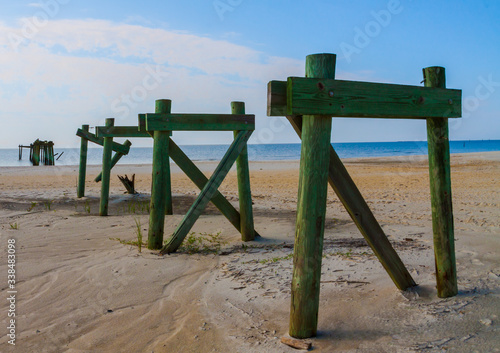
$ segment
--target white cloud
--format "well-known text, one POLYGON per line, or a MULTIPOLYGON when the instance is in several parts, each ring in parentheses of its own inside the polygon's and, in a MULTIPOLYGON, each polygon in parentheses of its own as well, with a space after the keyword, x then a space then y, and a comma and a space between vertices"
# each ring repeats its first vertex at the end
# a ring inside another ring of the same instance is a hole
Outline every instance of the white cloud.
MULTIPOLYGON (((154 108, 154 99, 169 98, 173 100, 173 110, 179 112, 229 112, 230 100, 244 100, 247 104, 247 111, 258 116, 263 125, 267 125, 265 114, 266 106, 266 86, 268 81, 301 74, 303 70, 303 61, 269 56, 261 52, 223 40, 217 40, 190 34, 100 20, 61 20, 49 22, 15 50, 6 36, 0 37, 0 102, 2 109, 0 114, 4 126, 1 133, 0 147, 13 147, 20 143, 28 143, 36 138, 55 140, 55 144, 76 146, 78 142, 74 134, 77 128, 84 123, 99 124, 107 117, 116 116, 116 102, 122 102, 122 97, 139 91, 149 69, 161 64, 161 70, 169 73, 155 89, 148 90, 146 96, 132 101, 129 114, 119 118, 119 124, 135 124, 138 112, 151 112, 154 108)), ((1 33, 23 36, 22 27, 16 28, 0 23, 1 33)), ((196 143, 196 139, 190 139, 179 143, 196 143)), ((211 142, 216 143, 221 141, 218 136, 211 142)))

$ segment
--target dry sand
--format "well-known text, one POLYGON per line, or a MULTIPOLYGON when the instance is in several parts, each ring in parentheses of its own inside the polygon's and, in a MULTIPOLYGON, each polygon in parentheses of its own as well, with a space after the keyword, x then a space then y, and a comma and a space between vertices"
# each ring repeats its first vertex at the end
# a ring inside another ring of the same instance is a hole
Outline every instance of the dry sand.
MULTIPOLYGON (((150 192, 151 166, 117 166, 112 173, 110 217, 97 217, 100 186, 91 180, 100 172, 97 167, 88 167, 87 198, 76 199, 77 167, 42 167, 0 168, 1 241, 0 352, 292 352, 296 351, 280 343, 280 337, 287 334, 298 175, 298 162, 251 162, 251 177, 256 228, 263 238, 243 245, 231 224, 211 205, 194 226, 193 233, 219 234, 222 247, 219 254, 181 252, 163 257, 151 251, 120 243, 116 238, 126 241, 136 240, 136 220, 141 223, 142 232, 147 236, 148 218, 146 207, 150 192), (16 239, 16 347, 8 344, 7 239, 16 239), (126 195, 115 174, 136 174, 136 185, 139 195, 126 195)), ((400 293, 393 284, 366 244, 333 192, 329 190, 321 289, 318 337, 310 340, 316 352, 500 352, 500 152, 451 156, 459 293, 455 298, 441 299, 436 297, 427 163, 425 157, 405 157, 347 160, 346 165, 377 218, 420 287, 418 293, 400 293)), ((166 219, 166 237, 171 234, 197 194, 197 188, 173 166, 174 215, 166 219)), ((237 207, 236 178, 233 170, 219 190, 237 207)), ((209 175, 214 168, 214 163, 199 163, 209 175)))

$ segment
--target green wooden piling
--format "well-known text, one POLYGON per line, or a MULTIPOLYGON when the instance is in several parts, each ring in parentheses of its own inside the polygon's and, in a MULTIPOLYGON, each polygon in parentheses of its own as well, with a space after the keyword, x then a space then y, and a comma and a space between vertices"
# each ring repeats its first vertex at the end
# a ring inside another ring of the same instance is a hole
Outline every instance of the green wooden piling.
MULTIPOLYGON (((242 237, 242 241, 253 241, 255 238, 251 192, 249 171, 249 167, 247 146, 245 146, 236 160, 238 185, 240 213, 240 223, 241 227, 240 232, 242 237)), ((236 114, 245 115, 245 102, 231 102, 231 106, 232 114, 236 114)), ((239 130, 234 131, 234 138, 238 137, 239 130)))
MULTIPOLYGON (((322 115, 304 115, 303 120, 297 214, 294 252, 291 303, 290 325, 289 332, 290 336, 297 338, 306 338, 315 336, 317 332, 322 253, 328 181, 329 152, 331 129, 331 117, 322 115)), ((323 78, 335 78, 336 55, 332 54, 307 55, 306 64, 306 77, 323 78)))
MULTIPOLYGON (((99 213, 100 216, 107 216, 108 214, 109 193, 110 187, 111 156, 112 152, 113 142, 113 137, 104 137, 103 150, 102 175, 101 193, 99 213)), ((114 126, 114 118, 107 118, 105 126, 114 126)))
POLYGON ((51 140, 49 143, 49 165, 55 165, 54 150, 54 144, 51 140))
MULTIPOLYGON (((81 137, 80 157, 79 172, 77 192, 77 198, 81 198, 85 196, 85 191, 86 169, 87 163, 88 143, 88 139, 81 137)), ((89 129, 89 125, 82 125, 82 130, 88 133, 89 129)))
MULTIPOLYGON (((124 154, 120 152, 116 152, 113 156, 111 160, 110 170, 111 169, 117 164, 117 163, 124 155, 124 154)), ((125 146, 129 148, 133 144, 128 140, 126 140, 123 144, 123 146, 125 146)), ((100 182, 102 179, 102 172, 93 180, 96 182, 100 182)))
POLYGON ((33 166, 39 166, 40 160, 40 145, 39 140, 36 140, 33 145, 32 162, 33 166))
MULTIPOLYGON (((152 184, 150 211, 148 238, 148 249, 161 249, 163 245, 164 226, 165 214, 172 214, 172 200, 170 180, 169 147, 169 131, 154 131, 153 161, 152 184)), ((155 112, 167 114, 171 112, 171 100, 162 99, 156 101, 155 112)))
MULTIPOLYGON (((450 168, 450 155, 449 144, 448 119, 427 118, 427 125, 428 151, 433 231, 437 287, 438 296, 442 298, 455 296, 458 292, 456 269, 454 237, 450 168)), ((423 69, 425 86, 446 88, 445 69, 441 67, 429 67, 423 69)))

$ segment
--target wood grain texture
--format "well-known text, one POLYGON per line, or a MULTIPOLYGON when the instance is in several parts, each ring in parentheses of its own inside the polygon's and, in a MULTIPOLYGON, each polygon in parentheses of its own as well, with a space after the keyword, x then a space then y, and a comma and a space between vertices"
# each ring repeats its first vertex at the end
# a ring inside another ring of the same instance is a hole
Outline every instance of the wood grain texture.
MULTIPOLYGON (((236 161, 237 169, 238 190, 240 213, 240 219, 241 227, 240 232, 242 237, 242 241, 253 241, 255 238, 252 201, 250 181, 250 176, 247 146, 245 145, 238 157, 236 161)), ((245 102, 231 102, 231 108, 232 114, 239 115, 245 115, 245 102)), ((236 139, 240 131, 240 130, 234 131, 234 138, 236 139)))
POLYGON ((218 188, 224 179, 239 154, 246 144, 252 132, 253 131, 241 131, 231 145, 212 175, 195 201, 165 246, 161 249, 160 253, 163 254, 175 252, 179 247, 202 212, 205 208, 209 201, 213 198, 216 193, 218 188))
MULTIPOLYGON (((290 321, 289 333, 292 338, 307 338, 315 336, 317 332, 322 254, 328 180, 329 152, 331 129, 331 117, 322 115, 307 115, 303 117, 299 183, 293 266, 290 321)), ((334 78, 335 70, 336 56, 332 54, 319 54, 306 57, 306 77, 334 78)))
POLYGON ((287 81, 269 81, 267 89, 268 89, 267 100, 267 116, 287 116, 287 81))
MULTIPOLYGON (((165 213, 172 214, 172 200, 170 178, 169 143, 169 131, 154 131, 153 159, 152 184, 151 194, 148 238, 148 249, 161 249, 163 244, 165 213)), ((166 114, 170 113, 171 107, 171 100, 157 100, 155 109, 157 113, 162 113, 166 114)))
POLYGON ((444 118, 455 118, 461 116, 461 90, 377 83, 290 77, 287 82, 279 81, 271 81, 268 85, 268 116, 302 115, 308 113, 327 114, 337 117, 391 118, 398 119, 425 119, 429 117, 444 118))
MULTIPOLYGON (((111 158, 113 144, 113 137, 107 137, 103 139, 103 148, 102 171, 101 196, 100 199, 99 216, 107 216, 108 214, 109 193, 110 185, 111 158)), ((109 117, 106 121, 106 126, 110 127, 114 125, 114 119, 109 117)))
MULTIPOLYGON (((138 129, 141 131, 145 131, 152 137, 154 137, 154 132, 152 131, 147 131, 146 128, 146 114, 139 114, 138 117, 138 129)), ((171 130, 169 135, 172 136, 172 133, 171 130)))
MULTIPOLYGON (((82 137, 81 140, 80 152, 79 173, 77 191, 77 198, 81 198, 85 196, 85 192, 86 170, 87 163, 88 143, 88 139, 82 137)), ((88 134, 89 129, 89 125, 82 125, 82 131, 87 132, 88 134)))
MULTIPOLYGON (((438 296, 442 298, 451 297, 457 295, 458 291, 456 267, 452 202, 451 180, 448 119, 428 118, 427 123, 428 151, 432 216, 436 274, 438 296)), ((446 87, 445 74, 445 69, 441 67, 429 67, 423 69, 425 87, 446 87)))
POLYGON ((214 131, 255 130, 255 115, 249 115, 215 114, 146 114, 146 131, 214 131))

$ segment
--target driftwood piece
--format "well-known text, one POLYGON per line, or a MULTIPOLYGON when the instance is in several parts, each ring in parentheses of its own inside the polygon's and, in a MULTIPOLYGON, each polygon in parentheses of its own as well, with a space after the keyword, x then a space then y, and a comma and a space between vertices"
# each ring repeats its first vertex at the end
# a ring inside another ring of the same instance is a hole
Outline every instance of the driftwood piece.
POLYGON ((288 336, 283 336, 281 339, 281 343, 285 344, 293 348, 302 350, 306 350, 306 351, 310 349, 312 345, 311 343, 300 339, 296 339, 288 336))
POLYGON ((135 174, 133 174, 131 179, 130 180, 126 174, 123 178, 123 176, 118 175, 118 177, 126 189, 128 194, 136 194, 135 188, 134 186, 135 178, 135 174))

